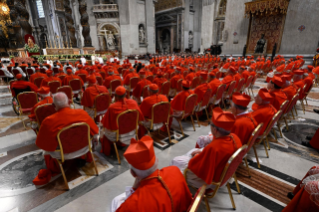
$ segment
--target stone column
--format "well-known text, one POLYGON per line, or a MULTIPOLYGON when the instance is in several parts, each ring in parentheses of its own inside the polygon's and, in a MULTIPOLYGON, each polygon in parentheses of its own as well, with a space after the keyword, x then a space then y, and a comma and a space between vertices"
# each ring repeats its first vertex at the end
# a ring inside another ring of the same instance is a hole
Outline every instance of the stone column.
POLYGON ((92 42, 90 34, 90 27, 88 21, 89 21, 89 17, 87 11, 87 5, 86 0, 79 0, 79 11, 81 15, 81 20, 80 18, 82 29, 82 33, 84 40, 84 47, 92 47, 92 42))
POLYGON ((217 43, 213 41, 214 34, 213 36, 214 27, 217 23, 218 22, 214 22, 215 16, 215 7, 216 9, 215 1, 209 0, 211 1, 204 1, 202 7, 201 29, 201 45, 200 43, 201 52, 205 51, 203 50, 209 48, 212 43, 216 44, 217 43))
POLYGON ((77 41, 75 35, 75 30, 74 23, 72 15, 72 10, 70 6, 70 1, 68 0, 64 0, 65 16, 65 20, 68 36, 69 34, 69 40, 68 38, 67 43, 69 43, 69 47, 71 45, 70 42, 71 40, 72 46, 73 47, 77 47, 77 41))
POLYGON ((154 9, 154 5, 153 0, 145 0, 145 20, 146 24, 145 28, 146 32, 145 31, 147 42, 147 52, 150 53, 155 53, 155 32, 154 30, 155 26, 154 22, 155 18, 154 9))
POLYGON ((49 1, 45 0, 42 0, 43 7, 45 15, 46 24, 47 24, 48 34, 52 40, 54 36, 54 30, 52 21, 51 16, 52 18, 52 13, 53 13, 49 5, 49 1))
POLYGON ((190 17, 189 19, 190 13, 189 15, 190 11, 189 13, 190 7, 190 0, 185 0, 185 6, 184 15, 184 19, 182 23, 183 23, 183 42, 182 40, 183 44, 182 51, 185 51, 185 49, 189 48, 188 37, 189 39, 189 23, 190 17))
POLYGON ((170 28, 170 44, 171 50, 170 48, 170 53, 173 53, 174 45, 174 38, 175 40, 174 33, 174 28, 172 25, 170 28))

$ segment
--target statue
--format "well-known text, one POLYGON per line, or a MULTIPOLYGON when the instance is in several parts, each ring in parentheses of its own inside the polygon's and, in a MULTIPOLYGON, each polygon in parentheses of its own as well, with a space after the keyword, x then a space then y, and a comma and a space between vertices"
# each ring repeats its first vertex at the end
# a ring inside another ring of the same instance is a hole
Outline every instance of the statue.
POLYGON ((190 30, 189 35, 189 39, 188 40, 189 42, 189 46, 190 48, 193 47, 193 37, 194 39, 193 34, 190 30))
POLYGON ((228 31, 227 30, 223 30, 222 33, 222 42, 227 42, 228 36, 228 31))
POLYGON ((34 47, 34 43, 32 39, 31 38, 30 36, 28 39, 28 45, 31 49, 32 48, 34 47))
POLYGON ((107 45, 109 50, 114 50, 115 48, 115 42, 114 44, 115 39, 114 35, 111 33, 113 32, 109 32, 107 35, 106 39, 107 45))
POLYGON ((255 49, 255 53, 258 53, 263 54, 264 52, 264 48, 266 47, 266 43, 267 43, 266 39, 264 39, 264 34, 262 34, 261 37, 261 39, 257 41, 257 43, 255 49))
POLYGON ((139 43, 145 43, 146 39, 145 32, 143 26, 140 26, 139 33, 139 43))

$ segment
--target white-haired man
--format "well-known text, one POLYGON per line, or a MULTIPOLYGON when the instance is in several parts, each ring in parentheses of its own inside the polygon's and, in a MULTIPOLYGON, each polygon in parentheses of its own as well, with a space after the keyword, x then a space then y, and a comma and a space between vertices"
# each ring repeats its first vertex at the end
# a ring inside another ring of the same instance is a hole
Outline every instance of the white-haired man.
MULTIPOLYGON (((46 165, 51 175, 54 175, 60 173, 60 169, 56 159, 50 156, 56 154, 55 150, 58 148, 58 144, 57 135, 59 131, 65 127, 70 126, 71 124, 83 122, 88 124, 90 127, 90 134, 94 139, 95 143, 99 130, 92 118, 82 109, 71 109, 69 105, 69 100, 65 93, 59 92, 53 96, 53 102, 56 108, 56 113, 44 119, 42 123, 36 140, 36 144, 39 148, 44 150, 44 156, 46 165)), ((68 149, 71 153, 70 154, 79 153, 82 149, 76 152, 72 152, 72 149, 77 149, 77 140, 71 140, 63 147, 68 149)), ((89 153, 86 158, 89 163, 92 159, 89 153)), ((64 154, 66 159, 68 154, 64 154)))
POLYGON ((132 175, 135 179, 134 185, 131 187, 126 187, 126 192, 114 198, 111 205, 111 212, 115 211, 119 212, 123 211, 127 212, 134 211, 150 211, 165 212, 172 211, 179 212, 186 211, 192 199, 191 195, 183 176, 178 168, 173 166, 166 167, 160 170, 158 168, 158 161, 155 155, 152 138, 148 136, 145 136, 138 141, 131 139, 131 143, 124 154, 124 156, 130 165, 132 175))

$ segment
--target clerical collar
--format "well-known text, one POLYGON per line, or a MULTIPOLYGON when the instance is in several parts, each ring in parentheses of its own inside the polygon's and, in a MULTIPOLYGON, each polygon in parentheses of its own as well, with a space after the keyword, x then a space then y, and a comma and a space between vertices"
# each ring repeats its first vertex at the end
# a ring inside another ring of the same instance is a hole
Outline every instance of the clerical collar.
POLYGON ((243 115, 250 113, 249 112, 247 109, 246 111, 236 115, 238 116, 236 117, 243 115))

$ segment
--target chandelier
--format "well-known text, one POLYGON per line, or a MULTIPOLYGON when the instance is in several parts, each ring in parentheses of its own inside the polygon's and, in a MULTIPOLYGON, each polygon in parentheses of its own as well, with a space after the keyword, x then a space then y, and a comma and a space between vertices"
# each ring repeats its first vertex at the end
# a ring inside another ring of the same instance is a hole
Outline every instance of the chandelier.
POLYGON ((10 10, 7 4, 5 3, 0 2, 0 15, 3 16, 8 16, 10 14, 10 10))

